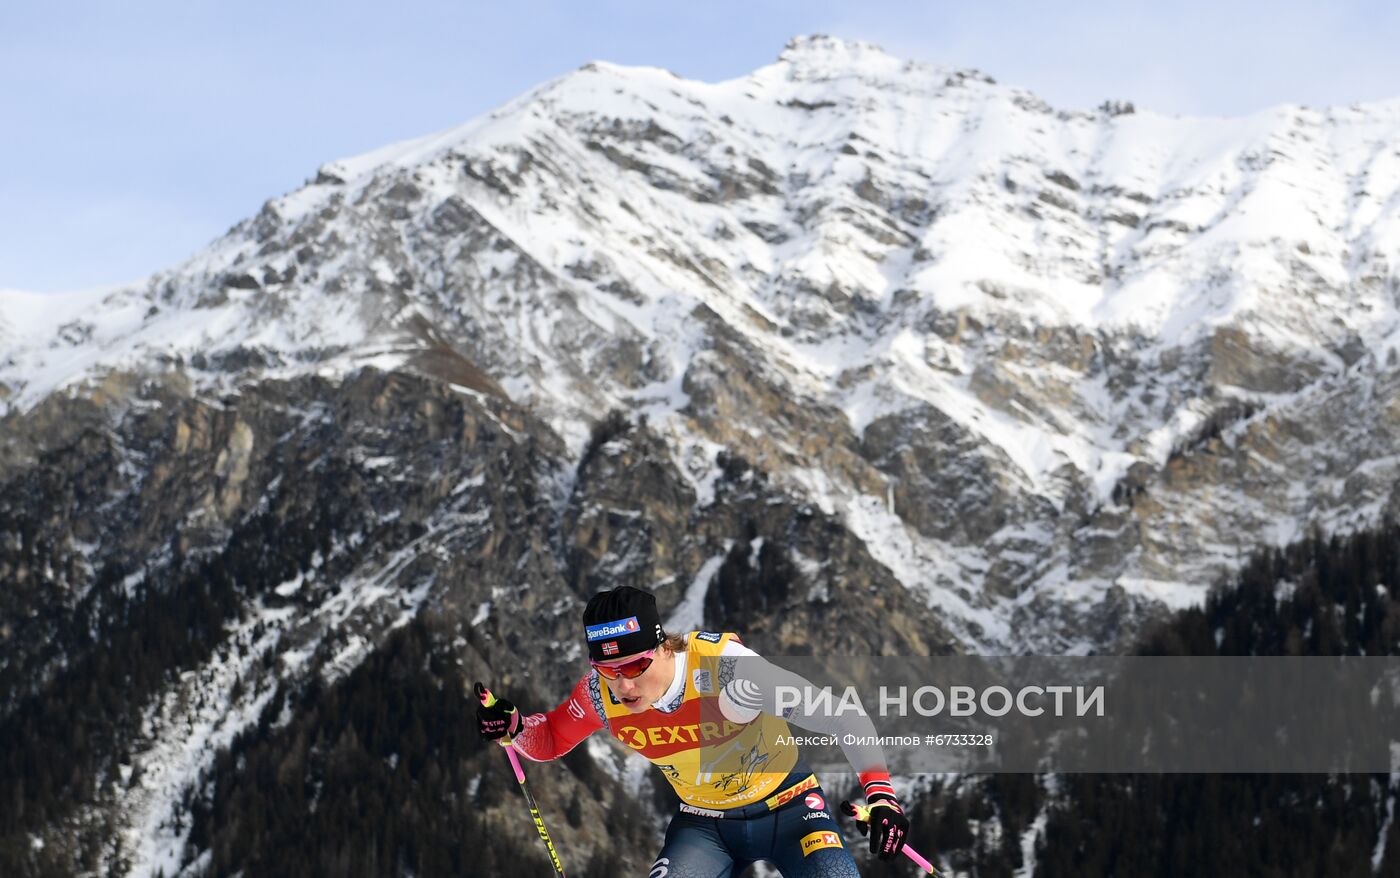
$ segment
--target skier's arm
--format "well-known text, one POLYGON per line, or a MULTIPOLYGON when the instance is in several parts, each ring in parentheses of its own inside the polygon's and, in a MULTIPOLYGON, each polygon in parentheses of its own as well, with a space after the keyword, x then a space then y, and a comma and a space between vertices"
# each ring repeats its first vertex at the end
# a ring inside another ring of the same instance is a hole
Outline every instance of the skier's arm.
POLYGON ((601 711, 601 701, 595 700, 596 688, 596 672, 591 672, 577 683, 568 699, 552 710, 523 717, 512 740, 517 750, 531 760, 541 762, 558 758, 570 752, 578 743, 605 725, 605 718, 601 711))

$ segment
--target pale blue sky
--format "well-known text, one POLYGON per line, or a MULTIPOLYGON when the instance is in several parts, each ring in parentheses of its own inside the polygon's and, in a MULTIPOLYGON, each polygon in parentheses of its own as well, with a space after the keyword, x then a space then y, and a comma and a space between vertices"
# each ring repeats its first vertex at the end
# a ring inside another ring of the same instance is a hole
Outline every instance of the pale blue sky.
POLYGON ((299 186, 322 162, 458 125, 540 82, 596 59, 666 67, 686 77, 712 81, 738 76, 772 61, 792 35, 815 32, 877 42, 896 56, 978 69, 1065 108, 1088 108, 1114 97, 1159 111, 1187 115, 1239 115, 1283 102, 1322 106, 1400 97, 1400 5, 1379 3, 1213 2, 851 2, 762 0, 679 3, 602 0, 515 3, 433 0, 214 3, 207 0, 4 0, 0 5, 0 287, 53 291, 130 281, 184 259, 274 196, 299 186))

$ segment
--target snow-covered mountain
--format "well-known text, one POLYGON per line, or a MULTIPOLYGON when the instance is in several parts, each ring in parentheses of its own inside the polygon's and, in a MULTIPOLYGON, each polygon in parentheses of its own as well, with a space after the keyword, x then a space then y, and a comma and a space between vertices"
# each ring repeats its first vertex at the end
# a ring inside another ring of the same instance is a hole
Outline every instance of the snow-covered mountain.
POLYGON ((1238 119, 1174 119, 1116 104, 1091 112, 1057 111, 1027 92, 973 73, 901 61, 870 45, 813 36, 793 41, 774 65, 718 85, 683 80, 663 70, 591 64, 458 129, 323 166, 313 183, 276 200, 192 260, 137 287, 65 300, 6 294, 0 308, 8 348, 1 374, 13 411, 108 369, 178 371, 203 389, 307 372, 338 376, 361 366, 421 368, 436 350, 451 349, 580 449, 591 423, 610 408, 648 415, 704 502, 718 447, 742 448, 790 488, 840 517, 905 584, 941 608, 973 648, 1046 648, 1056 642, 1017 631, 1021 612, 1100 600, 1109 588, 1175 604, 1188 602, 1254 544, 1375 517, 1388 507, 1397 464, 1387 405, 1399 343, 1395 262, 1400 253, 1400 101, 1324 111, 1286 106, 1238 119))
MULTIPOLYGON (((328 447, 367 485, 313 565, 309 552, 235 633, 244 640, 298 632, 302 660, 338 636, 324 667, 351 667, 375 639, 424 605, 502 638, 518 626, 495 610, 527 599, 506 589, 511 563, 549 570, 514 582, 570 586, 528 599, 564 643, 579 594, 622 579, 659 588, 683 626, 736 611, 740 585, 785 582, 783 593, 746 597, 776 643, 791 648, 818 629, 858 649, 1053 652, 1112 649, 1161 609, 1192 603, 1258 546, 1284 542, 1313 527, 1340 532, 1397 512, 1400 469, 1400 101, 1327 110, 1285 106, 1237 119, 1174 119, 1119 103, 1070 113, 978 73, 901 61, 870 45, 807 36, 751 76, 711 85, 659 70, 592 63, 457 129, 324 165, 306 186, 279 198, 187 262, 133 287, 62 296, 0 292, 0 481, 13 486, 89 435, 111 436, 112 479, 92 492, 141 513, 168 508, 139 540, 91 523, 58 528, 49 577, 15 614, 78 604, 114 556, 125 564, 126 588, 203 552, 216 554, 286 493, 290 471, 321 479, 328 447), (197 455, 207 483, 178 484, 162 466, 197 455), (398 520, 405 529, 378 550, 354 542, 398 520), (356 613, 376 621, 347 635, 343 623, 356 613), (332 577, 324 564, 370 551, 332 577), (464 553, 503 568, 485 578, 464 553), (802 616, 785 630, 779 607, 802 616)), ((231 693, 258 654, 250 645, 246 667, 195 662, 244 716, 257 713, 270 689, 231 693)), ((206 757, 188 754, 187 767, 137 818, 158 822, 206 757)), ((163 849, 136 827, 137 864, 177 864, 178 833, 163 849)), ((154 748, 188 747, 152 707, 143 730, 154 748)), ((22 652, 41 679, 54 665, 35 644, 22 652)), ((239 728, 210 721, 205 753, 239 728)), ((295 502, 304 511, 334 495, 331 482, 295 502)))

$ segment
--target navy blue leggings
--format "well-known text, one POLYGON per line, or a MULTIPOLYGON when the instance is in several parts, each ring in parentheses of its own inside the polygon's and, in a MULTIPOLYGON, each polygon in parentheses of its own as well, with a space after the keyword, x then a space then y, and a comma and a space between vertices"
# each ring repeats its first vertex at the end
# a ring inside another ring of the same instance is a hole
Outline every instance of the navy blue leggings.
POLYGON ((648 878, 733 878, 756 861, 765 860, 778 868, 784 878, 860 878, 854 862, 841 839, 831 806, 819 786, 778 810, 747 819, 722 819, 677 812, 668 827, 665 843, 648 878))

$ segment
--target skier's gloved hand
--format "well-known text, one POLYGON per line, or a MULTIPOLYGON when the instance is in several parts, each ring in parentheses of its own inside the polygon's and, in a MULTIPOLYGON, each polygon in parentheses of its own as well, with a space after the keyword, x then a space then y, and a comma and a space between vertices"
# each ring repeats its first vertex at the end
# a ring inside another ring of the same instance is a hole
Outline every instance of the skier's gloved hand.
POLYGON ((863 835, 868 834, 870 841, 870 851, 883 861, 895 858, 903 848, 907 839, 909 822, 895 797, 884 793, 874 793, 867 798, 870 815, 869 824, 861 823, 856 824, 863 835))
POLYGON ((518 733, 521 725, 521 716, 511 701, 498 697, 491 706, 479 706, 477 710, 478 729, 481 736, 489 740, 499 740, 508 735, 513 736, 518 733))

